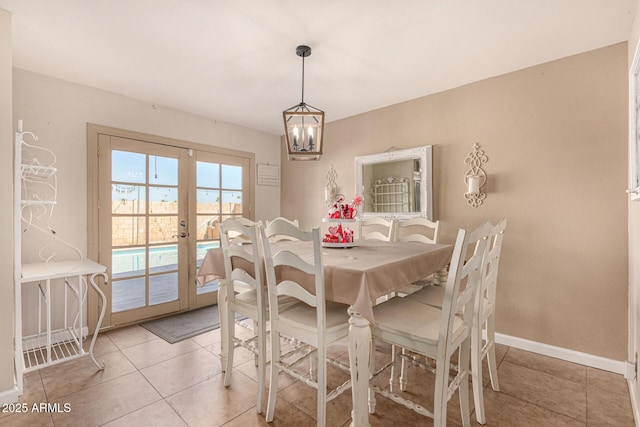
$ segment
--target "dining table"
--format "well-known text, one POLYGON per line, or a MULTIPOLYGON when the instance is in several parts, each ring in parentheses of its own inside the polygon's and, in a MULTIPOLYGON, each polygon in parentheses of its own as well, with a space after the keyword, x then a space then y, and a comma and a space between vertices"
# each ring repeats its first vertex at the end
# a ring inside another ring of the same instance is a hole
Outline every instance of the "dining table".
MULTIPOLYGON (((369 426, 368 414, 368 384, 370 373, 371 327, 375 322, 373 307, 382 297, 394 294, 419 280, 434 274, 436 281, 446 281, 446 268, 450 262, 453 251, 453 245, 445 244, 429 244, 414 242, 387 242, 375 240, 361 240, 349 247, 324 247, 322 252, 325 292, 326 300, 348 305, 349 323, 348 349, 349 353, 352 395, 352 419, 351 426, 369 426)), ((225 291, 224 256, 221 248, 213 248, 207 252, 198 270, 197 279, 201 285, 213 279, 220 279, 220 290, 223 296, 225 291)), ((313 259, 313 242, 290 241, 271 242, 273 253, 283 250, 293 251, 303 258, 313 259)), ((227 327, 223 322, 224 316, 220 316, 222 335, 227 327)), ((313 283, 308 283, 308 290, 313 292, 313 283)), ((218 300, 219 305, 224 304, 224 297, 218 300)), ((293 272, 280 272, 280 274, 296 274, 293 272)), ((247 270, 253 270, 252 266, 247 266, 247 270)), ((219 312, 224 312, 221 305, 219 312)))

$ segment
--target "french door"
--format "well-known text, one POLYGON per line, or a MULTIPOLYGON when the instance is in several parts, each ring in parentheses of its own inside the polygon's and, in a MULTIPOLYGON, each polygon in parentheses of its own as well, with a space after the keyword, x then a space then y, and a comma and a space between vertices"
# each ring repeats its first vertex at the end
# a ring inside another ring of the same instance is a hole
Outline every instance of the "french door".
MULTIPOLYGON (((251 216, 252 169, 253 157, 219 152, 206 146, 163 140, 156 142, 153 137, 139 138, 116 132, 96 134, 97 172, 90 185, 90 215, 89 251, 91 256, 93 247, 97 247, 97 260, 106 267, 111 281, 102 287, 107 299, 107 308, 102 327, 116 326, 217 303, 218 279, 202 284, 196 281, 197 270, 208 249, 219 246, 219 226, 227 217, 251 216), (93 198, 98 208, 91 209, 93 198), (92 210, 96 213, 92 222, 92 210)), ((97 300, 89 300, 89 319, 98 312, 97 300)), ((89 151, 92 146, 90 136, 89 151)))
MULTIPOLYGON (((249 200, 251 163, 249 158, 197 150, 194 155, 196 164, 192 168, 195 173, 191 180, 194 184, 190 188, 190 200, 194 200, 189 211, 192 228, 191 239, 193 243, 190 247, 193 252, 189 259, 196 259, 196 268, 192 271, 195 278, 197 270, 209 249, 220 246, 220 224, 226 219, 232 217, 251 217, 250 209, 251 205, 249 200)), ((194 308, 212 304, 217 302, 218 279, 202 284, 194 280, 194 284, 189 295, 189 308, 194 308)))

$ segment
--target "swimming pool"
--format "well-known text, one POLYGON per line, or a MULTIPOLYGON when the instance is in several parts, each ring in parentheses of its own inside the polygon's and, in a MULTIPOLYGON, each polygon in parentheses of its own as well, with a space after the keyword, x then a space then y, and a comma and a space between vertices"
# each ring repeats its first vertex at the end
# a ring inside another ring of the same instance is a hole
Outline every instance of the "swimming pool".
MULTIPOLYGON (((138 274, 146 269, 146 248, 125 248, 123 249, 112 249, 112 276, 118 276, 138 274)), ((158 271, 162 271, 173 270, 177 264, 178 255, 176 243, 171 245, 156 246, 148 248, 149 254, 149 270, 158 271)), ((197 244, 197 266, 200 265, 206 254, 209 249, 219 247, 219 241, 211 241, 197 244)))

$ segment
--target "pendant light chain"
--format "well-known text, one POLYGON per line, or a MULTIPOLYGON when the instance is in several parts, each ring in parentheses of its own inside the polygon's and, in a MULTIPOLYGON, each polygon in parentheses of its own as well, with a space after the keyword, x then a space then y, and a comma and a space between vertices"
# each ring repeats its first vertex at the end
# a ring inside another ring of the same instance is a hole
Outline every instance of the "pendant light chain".
POLYGON ((301 105, 304 105, 304 64, 305 56, 303 53, 302 58, 302 88, 301 101, 301 105))

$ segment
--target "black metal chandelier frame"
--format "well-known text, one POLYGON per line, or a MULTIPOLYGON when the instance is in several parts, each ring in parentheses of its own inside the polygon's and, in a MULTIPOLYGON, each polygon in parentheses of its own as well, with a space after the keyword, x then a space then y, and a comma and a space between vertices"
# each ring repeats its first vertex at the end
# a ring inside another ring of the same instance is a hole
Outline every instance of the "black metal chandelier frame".
POLYGON ((322 154, 322 150, 324 119, 324 112, 304 102, 304 58, 310 56, 311 52, 311 48, 305 45, 301 45, 296 48, 296 55, 302 57, 302 81, 301 102, 284 111, 283 115, 285 130, 285 135, 288 152, 289 160, 318 160, 322 154))

